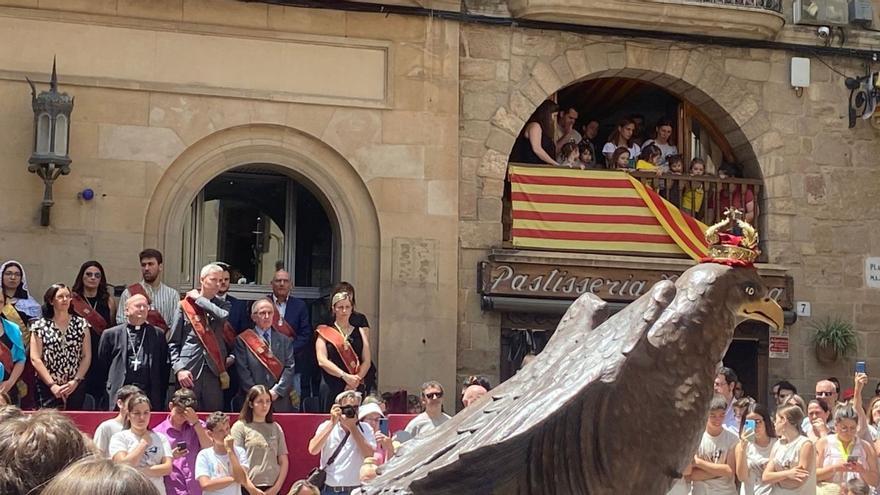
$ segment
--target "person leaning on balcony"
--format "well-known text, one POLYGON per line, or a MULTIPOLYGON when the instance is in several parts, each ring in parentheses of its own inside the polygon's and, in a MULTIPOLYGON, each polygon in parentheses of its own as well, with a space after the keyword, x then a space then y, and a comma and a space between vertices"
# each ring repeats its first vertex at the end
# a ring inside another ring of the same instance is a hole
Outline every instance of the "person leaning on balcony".
MULTIPOLYGON (((754 191, 751 185, 743 187, 738 184, 732 184, 727 187, 723 187, 719 192, 719 212, 724 213, 725 209, 733 207, 743 211, 743 220, 748 223, 753 224, 757 215, 757 205, 754 191)), ((735 165, 728 163, 724 163, 718 170, 718 179, 737 178, 742 178, 742 174, 735 165)))
POLYGON ((619 147, 625 147, 629 152, 630 158, 637 157, 641 151, 641 147, 632 140, 636 129, 636 123, 627 118, 622 118, 618 123, 616 128, 609 137, 609 141, 604 146, 602 151, 606 158, 610 168, 615 168, 615 162, 612 156, 619 147))
POLYGON ((663 169, 659 166, 659 162, 662 156, 662 152, 658 146, 649 144, 642 149, 636 164, 636 169, 638 170, 654 172, 658 175, 662 174, 663 169))
POLYGON ((655 127, 653 138, 648 140, 643 143, 643 147, 652 144, 658 147, 661 151, 662 155, 658 164, 666 170, 668 167, 668 156, 678 154, 678 148, 669 142, 673 132, 673 124, 671 120, 664 118, 659 120, 655 127))
MULTIPOLYGON (((698 182, 688 181, 683 192, 681 205, 684 212, 696 217, 700 216, 704 195, 704 189, 703 182, 698 182)), ((705 175, 705 162, 699 158, 693 158, 690 167, 689 175, 693 177, 700 177, 705 175)))
POLYGON ((555 117, 558 112, 558 105, 550 100, 545 100, 530 117, 521 133, 517 138, 510 156, 510 161, 516 163, 546 164, 558 166, 558 162, 553 157, 557 152, 552 138, 555 130, 555 117))

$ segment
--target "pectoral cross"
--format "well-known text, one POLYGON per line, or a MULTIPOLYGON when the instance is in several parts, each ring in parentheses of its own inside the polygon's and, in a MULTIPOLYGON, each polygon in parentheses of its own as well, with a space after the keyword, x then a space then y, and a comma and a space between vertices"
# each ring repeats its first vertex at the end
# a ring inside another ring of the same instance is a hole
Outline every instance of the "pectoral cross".
POLYGON ((139 357, 136 356, 132 363, 133 370, 136 371, 139 369, 139 365, 141 364, 141 360, 140 362, 139 357))

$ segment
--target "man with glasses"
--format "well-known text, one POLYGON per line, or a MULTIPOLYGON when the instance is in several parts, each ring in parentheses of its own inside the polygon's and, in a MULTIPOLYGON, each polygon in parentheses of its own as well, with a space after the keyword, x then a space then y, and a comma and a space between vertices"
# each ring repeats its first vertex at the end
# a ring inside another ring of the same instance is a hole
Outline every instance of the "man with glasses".
POLYGON ((815 392, 815 397, 825 400, 829 407, 833 410, 837 403, 839 397, 837 388, 833 382, 827 379, 825 380, 821 380, 816 383, 815 392))
POLYGON ((428 381, 421 386, 421 400, 424 407, 425 411, 413 418, 404 429, 414 438, 428 434, 451 418, 450 416, 444 413, 442 409, 442 398, 444 394, 442 385, 436 381, 428 381))
MULTIPOLYGON (((291 295, 293 283, 289 272, 283 269, 278 269, 271 282, 272 292, 268 297, 273 301, 276 307, 276 311, 273 323, 273 329, 282 334, 293 339, 293 350, 296 361, 294 379, 294 389, 298 397, 303 397, 301 384, 310 384, 313 377, 318 371, 315 347, 312 339, 313 331, 310 321, 308 309, 304 301, 291 295)), ((315 396, 317 391, 309 390, 307 396, 315 396)))
POLYGON ((252 304, 251 315, 254 328, 243 331, 235 341, 236 368, 238 372, 241 390, 245 396, 254 385, 263 385, 268 388, 273 401, 273 407, 276 412, 295 412, 291 398, 295 362, 293 350, 293 340, 273 329, 272 324, 275 313, 275 305, 269 299, 259 299, 252 304))
POLYGON ((784 380, 777 383, 773 386, 773 390, 776 407, 778 408, 786 404, 790 397, 798 393, 794 385, 787 381, 784 380))

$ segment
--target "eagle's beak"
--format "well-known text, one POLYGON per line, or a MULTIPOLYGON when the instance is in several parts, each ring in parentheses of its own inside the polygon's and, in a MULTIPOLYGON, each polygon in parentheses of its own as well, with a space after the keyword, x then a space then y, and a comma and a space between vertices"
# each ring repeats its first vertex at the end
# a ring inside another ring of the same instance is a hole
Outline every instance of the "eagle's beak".
POLYGON ((740 315, 748 319, 760 321, 765 323, 777 330, 781 329, 784 325, 784 317, 782 308, 772 299, 768 297, 755 301, 746 301, 740 308, 740 315))

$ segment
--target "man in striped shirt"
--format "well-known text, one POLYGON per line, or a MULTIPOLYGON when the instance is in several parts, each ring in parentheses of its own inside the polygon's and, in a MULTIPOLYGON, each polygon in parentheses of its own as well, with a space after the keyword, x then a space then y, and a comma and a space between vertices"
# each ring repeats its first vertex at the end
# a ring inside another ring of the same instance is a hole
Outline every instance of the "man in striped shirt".
MULTIPOLYGON (((167 330, 176 320, 179 309, 180 296, 177 291, 161 282, 161 276, 163 269, 163 256, 161 252, 155 249, 148 248, 139 253, 142 275, 142 280, 138 283, 143 289, 144 295, 150 300, 150 309, 158 311, 164 321, 167 330)), ((131 295, 131 285, 125 289, 120 298, 116 318, 118 325, 126 322, 125 311, 126 301, 131 295)))

